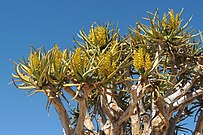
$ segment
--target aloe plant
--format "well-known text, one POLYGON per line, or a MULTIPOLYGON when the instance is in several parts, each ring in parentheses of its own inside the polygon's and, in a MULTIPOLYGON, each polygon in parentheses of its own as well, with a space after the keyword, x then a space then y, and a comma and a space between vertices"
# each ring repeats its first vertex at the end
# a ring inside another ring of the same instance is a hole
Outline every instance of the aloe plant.
POLYGON ((172 8, 161 17, 157 9, 155 13, 148 12, 148 16, 145 20, 149 21, 148 25, 143 24, 138 20, 135 27, 129 27, 129 34, 124 37, 121 36, 118 28, 109 23, 102 25, 93 23, 88 34, 82 29, 77 36, 81 39, 73 39, 78 46, 74 51, 62 50, 56 45, 51 49, 47 51, 43 48, 37 49, 31 48, 30 54, 28 58, 18 62, 14 62, 15 68, 15 74, 12 75, 13 82, 17 88, 30 91, 32 95, 39 92, 44 93, 47 97, 48 102, 47 107, 53 105, 58 113, 63 128, 64 134, 69 135, 95 134, 118 135, 150 135, 169 135, 176 134, 180 131, 191 132, 194 134, 203 134, 202 117, 202 110, 201 108, 203 91, 202 86, 202 72, 203 64, 202 60, 201 33, 194 30, 189 26, 190 18, 184 25, 181 17, 183 10, 176 14, 172 8), (194 130, 188 129, 182 123, 188 117, 195 115, 196 127, 194 130), (65 107, 63 100, 67 101, 74 100, 77 102, 77 108, 65 107), (67 99, 67 94, 71 95, 72 99, 67 99))

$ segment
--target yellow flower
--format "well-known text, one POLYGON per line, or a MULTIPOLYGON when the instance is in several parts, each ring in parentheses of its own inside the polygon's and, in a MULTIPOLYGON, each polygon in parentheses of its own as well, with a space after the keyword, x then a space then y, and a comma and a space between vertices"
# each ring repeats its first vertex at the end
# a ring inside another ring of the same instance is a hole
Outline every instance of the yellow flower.
POLYGON ((145 64, 144 60, 144 57, 143 48, 139 48, 137 52, 136 50, 134 53, 134 67, 138 70, 139 70, 144 67, 144 62, 145 64))
POLYGON ((180 26, 180 21, 179 20, 180 18, 179 14, 176 14, 175 22, 175 26, 178 27, 180 26))
POLYGON ((162 21, 162 25, 165 30, 167 26, 169 28, 172 29, 177 29, 180 25, 181 21, 180 23, 180 15, 178 14, 177 13, 175 17, 174 10, 172 9, 170 10, 169 10, 168 14, 169 12, 169 22, 167 22, 167 17, 166 13, 164 13, 162 21))
POLYGON ((52 54, 54 55, 54 62, 55 70, 59 71, 58 70, 60 69, 61 65, 61 61, 63 57, 63 54, 59 49, 57 44, 55 44, 52 50, 52 54))
POLYGON ((112 52, 108 52, 105 54, 101 54, 99 57, 99 59, 102 61, 99 63, 99 67, 98 72, 99 76, 103 77, 107 77, 109 75, 114 71, 116 70, 116 61, 113 61, 113 57, 111 53, 112 52))
POLYGON ((100 46, 106 45, 106 41, 107 43, 106 38, 106 32, 105 28, 101 26, 98 26, 96 27, 92 29, 91 28, 89 34, 88 38, 93 44, 98 45, 102 45, 100 46))
POLYGON ((63 56, 62 57, 62 52, 59 50, 58 49, 55 53, 54 61, 56 70, 60 70, 59 69, 61 65, 61 60, 63 56))
POLYGON ((149 53, 145 53, 144 55, 143 48, 139 48, 138 50, 134 52, 134 59, 133 57, 134 61, 134 66, 136 70, 139 70, 143 68, 146 70, 150 70, 151 66, 151 62, 149 53))
POLYGON ((77 48, 75 51, 75 53, 73 57, 73 63, 75 66, 76 67, 80 70, 85 70, 87 66, 88 62, 88 58, 86 54, 84 54, 86 53, 82 51, 81 48, 77 48))
POLYGON ((75 51, 75 53, 73 57, 73 60, 76 67, 81 68, 81 55, 80 57, 81 53, 80 55, 81 51, 81 48, 77 48, 75 51))
POLYGON ((178 22, 180 17, 179 18, 179 14, 176 14, 176 16, 175 21, 178 22))
POLYGON ((170 18, 171 25, 172 23, 173 25, 175 21, 174 12, 172 8, 169 12, 170 18))
POLYGON ((146 70, 150 70, 151 68, 151 62, 149 53, 146 53, 145 56, 145 68, 146 70))
POLYGON ((179 27, 180 25, 180 19, 179 21, 180 18, 179 13, 178 15, 177 13, 175 17, 174 12, 172 8, 169 12, 170 18, 170 27, 175 29, 179 27))
POLYGON ((38 55, 38 53, 36 52, 32 53, 31 53, 28 59, 31 65, 31 68, 33 68, 33 70, 38 70, 40 66, 40 61, 38 55))

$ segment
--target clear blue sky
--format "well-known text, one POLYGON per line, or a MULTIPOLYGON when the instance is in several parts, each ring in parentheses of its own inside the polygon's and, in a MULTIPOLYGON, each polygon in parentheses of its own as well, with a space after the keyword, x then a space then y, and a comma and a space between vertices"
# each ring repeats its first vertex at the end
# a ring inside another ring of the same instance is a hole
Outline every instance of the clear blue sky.
MULTIPOLYGON (((13 66, 9 59, 17 60, 17 58, 21 58, 29 54, 29 45, 33 45, 37 48, 43 46, 49 50, 55 43, 59 44, 60 48, 66 48, 71 47, 75 44, 72 41, 72 35, 76 36, 80 29, 84 27, 87 32, 90 26, 94 21, 98 22, 99 21, 103 23, 107 21, 115 23, 119 23, 120 28, 123 35, 127 32, 127 26, 135 26, 136 17, 140 18, 147 15, 147 11, 151 11, 154 12, 156 8, 159 8, 160 12, 166 11, 170 8, 173 8, 178 13, 182 8, 186 8, 182 16, 186 21, 192 14, 194 18, 190 24, 196 29, 203 30, 203 0, 197 0, 194 1, 190 0, 186 1, 176 0, 102 0, 100 1, 94 0, 35 0, 31 1, 27 0, 0 0, 0 63, 0 124, 0 135, 61 135, 62 131, 58 117, 54 109, 51 108, 49 117, 45 108, 46 104, 46 100, 44 94, 38 94, 28 98, 25 91, 17 90, 13 85, 7 85, 11 80, 11 74, 14 70, 13 66)), ((192 126, 192 120, 188 126, 192 126)))

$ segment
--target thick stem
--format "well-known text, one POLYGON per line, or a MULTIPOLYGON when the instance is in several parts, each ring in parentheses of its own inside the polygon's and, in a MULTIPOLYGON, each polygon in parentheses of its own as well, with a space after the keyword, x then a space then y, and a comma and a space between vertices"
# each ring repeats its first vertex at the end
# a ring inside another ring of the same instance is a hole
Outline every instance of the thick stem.
POLYGON ((112 134, 110 135, 122 135, 121 130, 121 126, 117 126, 119 125, 117 123, 113 123, 112 126, 113 126, 112 130, 112 134))
POLYGON ((203 89, 199 89, 195 91, 185 95, 186 96, 183 96, 175 102, 173 103, 171 109, 170 107, 170 111, 172 111, 176 110, 182 106, 183 104, 187 102, 195 99, 199 96, 203 94, 203 89))
MULTIPOLYGON (((87 129, 92 130, 94 129, 94 127, 87 112, 86 100, 88 96, 94 88, 94 86, 90 86, 86 84, 81 87, 81 91, 83 88, 83 92, 84 92, 82 96, 76 95, 78 96, 74 98, 77 100, 78 100, 79 106, 79 116, 77 125, 74 131, 74 134, 72 135, 82 135, 84 130, 84 125, 85 125, 87 129), (83 124, 86 122, 90 124, 92 125, 87 125, 83 124)), ((76 93, 69 87, 65 87, 64 89, 65 89, 67 93, 68 93, 72 96, 76 93)))
POLYGON ((113 121, 114 123, 115 118, 112 113, 114 113, 109 109, 108 104, 106 100, 107 100, 102 94, 101 97, 101 107, 103 111, 106 115, 112 124, 113 121))
POLYGON ((176 100, 181 97, 186 93, 187 93, 188 89, 189 91, 190 89, 194 84, 198 78, 199 77, 196 77, 192 80, 190 80, 185 84, 186 85, 181 88, 179 87, 175 88, 178 90, 164 99, 166 103, 167 102, 169 104, 170 104, 176 100))
MULTIPOLYGON (((100 130, 101 134, 104 133, 104 126, 107 121, 106 115, 104 113, 101 106, 101 104, 99 101, 98 106, 98 119, 97 120, 100 126, 100 130)), ((101 102, 101 98, 102 98, 101 96, 100 100, 101 102)))
POLYGON ((65 133, 65 135, 72 135, 72 130, 70 122, 69 117, 65 108, 63 105, 63 103, 61 101, 60 97, 56 97, 52 99, 49 99, 52 104, 55 108, 58 114, 63 128, 65 133))
POLYGON ((80 101, 79 104, 79 116, 77 125, 74 132, 74 135, 82 135, 83 133, 84 123, 87 110, 86 111, 86 106, 85 99, 84 99, 80 101))
POLYGON ((133 114, 130 116, 131 120, 131 129, 132 135, 141 135, 141 133, 140 128, 141 130, 140 123, 140 119, 139 121, 140 118, 138 114, 138 113, 134 114, 133 114))
POLYGON ((203 133, 203 110, 201 110, 200 114, 197 121, 195 129, 193 135, 202 135, 203 133))
POLYGON ((169 129, 168 127, 167 135, 170 135, 175 134, 175 128, 178 121, 181 115, 185 108, 185 106, 183 106, 179 109, 178 113, 174 116, 175 117, 171 119, 169 129))
POLYGON ((135 86, 137 85, 134 85, 130 88, 132 89, 131 91, 132 97, 131 102, 130 102, 128 107, 125 111, 121 116, 118 121, 119 126, 120 125, 124 122, 125 122, 130 118, 133 113, 137 103, 138 103, 138 101, 142 99, 144 97, 145 93, 142 91, 144 91, 141 85, 135 86))
POLYGON ((85 118, 84 125, 89 131, 94 132, 94 126, 90 116, 87 109, 86 110, 86 114, 85 118))
POLYGON ((132 135, 138 135, 142 134, 141 129, 140 118, 139 111, 139 107, 137 105, 138 101, 142 98, 141 94, 142 96, 142 91, 141 93, 142 89, 143 89, 141 84, 138 84, 136 91, 135 88, 132 87, 132 93, 131 91, 132 97, 132 101, 135 106, 133 109, 133 113, 135 113, 130 116, 131 120, 131 125, 132 135), (138 96, 141 96, 141 98, 138 98, 138 96))
POLYGON ((143 121, 144 125, 143 123, 144 126, 143 135, 148 135, 150 131, 149 128, 149 116, 146 114, 144 114, 143 117, 143 121))
POLYGON ((69 94, 70 96, 75 97, 76 100, 78 100, 78 101, 81 100, 81 97, 79 95, 76 96, 76 94, 74 90, 69 87, 64 87, 63 89, 69 94), (76 96, 76 97, 75 96, 76 96))
POLYGON ((171 117, 170 124, 170 125, 167 132, 167 135, 170 135, 175 133, 175 129, 176 125, 180 118, 185 108, 193 102, 193 100, 191 101, 189 101, 181 106, 178 110, 177 114, 172 118, 171 117))

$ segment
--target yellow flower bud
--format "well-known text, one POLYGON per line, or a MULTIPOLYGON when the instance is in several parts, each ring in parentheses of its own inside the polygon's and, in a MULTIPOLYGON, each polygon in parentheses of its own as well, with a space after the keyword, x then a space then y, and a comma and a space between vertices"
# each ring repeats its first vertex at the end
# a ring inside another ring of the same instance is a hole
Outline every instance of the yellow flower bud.
POLYGON ((99 57, 99 59, 102 61, 99 63, 99 67, 98 72, 99 76, 106 77, 112 73, 112 72, 116 70, 116 61, 113 60, 113 56, 112 56, 111 52, 107 52, 106 54, 101 54, 99 57))
POLYGON ((52 53, 54 56, 54 62, 55 70, 57 70, 58 71, 61 67, 61 61, 63 57, 63 54, 59 49, 57 44, 55 44, 53 48, 52 53))
POLYGON ((143 49, 141 48, 139 48, 137 52, 136 50, 134 53, 134 67, 138 70, 139 70, 144 67, 144 58, 143 49))
MULTIPOLYGON (((86 53, 82 51, 81 48, 77 48, 75 51, 75 53, 73 57, 73 60, 72 61, 76 68, 77 67, 81 72, 83 70, 84 72, 86 68, 88 63, 88 58, 86 54, 84 54, 86 53)), ((70 68, 72 68, 71 66, 70 68)))
POLYGON ((179 20, 180 18, 179 14, 176 14, 175 22, 175 26, 178 27, 180 26, 180 21, 179 20))
POLYGON ((171 25, 172 23, 173 25, 175 21, 174 12, 172 8, 169 12, 170 18, 171 25))
POLYGON ((32 53, 31 53, 28 60, 29 60, 29 61, 31 65, 32 68, 33 66, 33 70, 38 70, 40 66, 40 61, 38 55, 38 53, 36 52, 32 53))
POLYGON ((98 45, 102 45, 100 46, 106 45, 106 41, 107 43, 106 38, 106 32, 105 28, 101 26, 98 26, 90 30, 88 38, 93 44, 98 45))
POLYGON ((54 56, 55 59, 54 59, 56 71, 57 69, 58 71, 61 66, 62 52, 59 50, 57 50, 55 54, 55 58, 54 56))
POLYGON ((81 51, 81 48, 77 48, 75 51, 75 53, 73 57, 73 60, 76 67, 81 68, 81 55, 80 57, 81 53, 80 55, 81 51))
POLYGON ((151 62, 149 53, 146 53, 145 56, 145 68, 146 70, 150 70, 151 68, 151 62))

